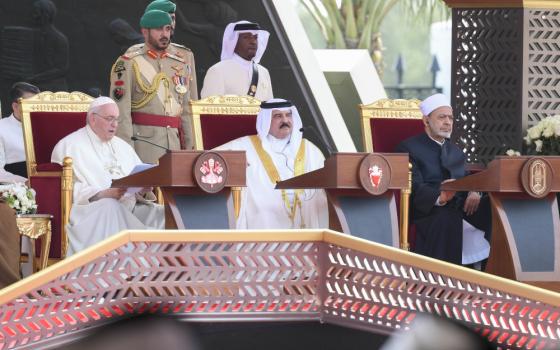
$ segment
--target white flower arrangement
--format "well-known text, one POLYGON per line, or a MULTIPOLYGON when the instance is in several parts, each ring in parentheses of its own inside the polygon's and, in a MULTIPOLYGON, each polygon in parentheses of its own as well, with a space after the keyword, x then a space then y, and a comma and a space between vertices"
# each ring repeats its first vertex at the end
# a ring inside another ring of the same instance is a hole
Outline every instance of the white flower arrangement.
POLYGON ((35 200, 36 192, 32 188, 28 188, 24 183, 14 183, 12 184, 0 185, 0 197, 12 208, 19 214, 32 214, 36 213, 37 205, 35 200))
POLYGON ((527 130, 527 134, 524 139, 527 147, 527 154, 554 155, 560 155, 560 115, 555 115, 553 116, 549 116, 542 120, 537 124, 527 130))

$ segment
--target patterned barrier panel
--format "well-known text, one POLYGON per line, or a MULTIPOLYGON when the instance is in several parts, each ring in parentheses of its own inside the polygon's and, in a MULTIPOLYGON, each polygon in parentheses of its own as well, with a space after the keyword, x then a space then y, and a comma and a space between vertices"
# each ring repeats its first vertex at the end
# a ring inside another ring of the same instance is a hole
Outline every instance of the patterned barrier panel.
POLYGON ((329 269, 326 276, 326 285, 328 293, 323 303, 323 321, 341 325, 358 327, 364 329, 376 329, 380 332, 389 332, 407 327, 418 312, 426 312, 461 321, 473 328, 501 347, 515 349, 556 349, 560 347, 559 308, 531 298, 522 297, 509 292, 506 286, 499 288, 488 288, 483 278, 478 283, 436 272, 438 265, 429 270, 395 260, 382 258, 334 245, 328 245, 329 269))
POLYGON ((314 320, 383 333, 406 328, 418 312, 431 312, 462 321, 476 329, 503 348, 539 349, 560 347, 559 311, 560 299, 558 294, 469 270, 399 250, 329 231, 302 230, 287 232, 203 231, 124 232, 83 252, 0 291, 0 349, 32 349, 52 347, 79 336, 86 331, 128 315, 146 313, 168 314, 185 320, 270 321, 314 320))

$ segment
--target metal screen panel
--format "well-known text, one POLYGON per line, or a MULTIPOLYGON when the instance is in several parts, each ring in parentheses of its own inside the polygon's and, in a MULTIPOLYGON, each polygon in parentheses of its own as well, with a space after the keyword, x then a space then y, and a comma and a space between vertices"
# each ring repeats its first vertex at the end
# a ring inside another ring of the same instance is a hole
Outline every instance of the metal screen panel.
POLYGON ((546 117, 560 113, 560 95, 558 88, 560 81, 560 10, 548 10, 526 9, 525 14, 525 30, 527 34, 526 53, 526 67, 525 92, 527 103, 523 115, 526 120, 526 127, 531 127, 546 117))
POLYGON ((495 155, 504 153, 507 148, 520 148, 522 128, 521 117, 522 104, 523 38, 522 26, 523 22, 523 9, 453 9, 452 78, 452 104, 455 114, 454 139, 466 154, 468 162, 489 162, 495 155))

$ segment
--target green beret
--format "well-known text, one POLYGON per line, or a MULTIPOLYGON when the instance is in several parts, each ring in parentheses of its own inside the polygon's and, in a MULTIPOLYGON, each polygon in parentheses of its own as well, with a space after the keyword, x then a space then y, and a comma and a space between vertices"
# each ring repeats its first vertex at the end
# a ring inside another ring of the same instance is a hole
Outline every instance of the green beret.
POLYGON ((140 20, 140 28, 158 28, 162 27, 166 25, 170 25, 172 22, 171 16, 166 12, 159 10, 152 10, 144 13, 140 20))
POLYGON ((153 1, 146 7, 145 12, 147 12, 153 10, 158 10, 170 13, 175 13, 176 9, 176 4, 169 0, 157 0, 153 1))

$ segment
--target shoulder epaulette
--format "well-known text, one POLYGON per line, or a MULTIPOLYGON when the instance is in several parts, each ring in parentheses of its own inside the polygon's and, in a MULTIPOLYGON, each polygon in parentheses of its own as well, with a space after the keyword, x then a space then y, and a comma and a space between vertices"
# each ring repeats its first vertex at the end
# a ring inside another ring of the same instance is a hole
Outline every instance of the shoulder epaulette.
POLYGON ((168 53, 167 57, 174 59, 180 62, 184 63, 186 62, 185 59, 182 58, 177 55, 168 53))
POLYGON ((188 48, 183 45, 175 43, 171 43, 171 45, 172 45, 179 48, 184 49, 188 51, 190 51, 192 50, 188 48))
POLYGON ((127 60, 128 60, 140 55, 142 52, 141 50, 137 50, 139 51, 125 53, 125 54, 120 57, 124 59, 127 60))
POLYGON ((132 45, 132 46, 128 48, 125 52, 125 54, 129 54, 127 53, 138 51, 138 50, 143 48, 145 44, 144 43, 140 43, 138 44, 132 45))

